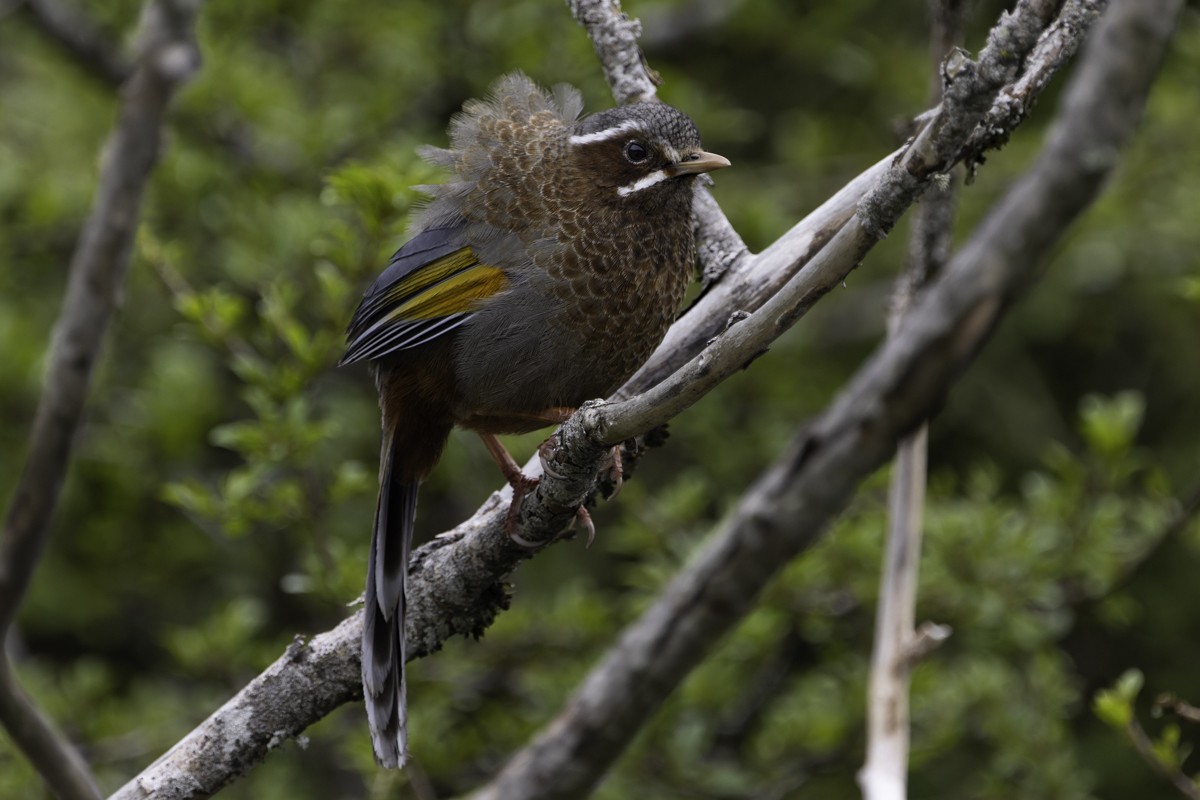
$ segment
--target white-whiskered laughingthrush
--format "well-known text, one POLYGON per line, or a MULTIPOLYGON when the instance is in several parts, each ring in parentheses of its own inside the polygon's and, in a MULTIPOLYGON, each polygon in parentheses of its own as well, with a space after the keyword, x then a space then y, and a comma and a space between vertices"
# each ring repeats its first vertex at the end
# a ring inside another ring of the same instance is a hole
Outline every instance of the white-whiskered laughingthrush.
POLYGON ((693 202, 696 176, 729 165, 725 158, 702 150, 697 129, 688 116, 658 101, 628 105, 581 118, 581 96, 568 86, 547 94, 522 74, 512 74, 498 81, 487 101, 470 100, 449 126, 451 149, 428 148, 422 155, 454 171, 450 182, 424 189, 434 198, 413 226, 413 234, 366 293, 349 325, 347 350, 341 364, 370 360, 379 390, 383 433, 379 493, 366 583, 362 665, 365 699, 376 758, 385 767, 402 767, 407 755, 405 680, 405 585, 419 484, 435 465, 453 425, 478 432, 515 487, 514 503, 528 485, 494 435, 527 432, 560 420, 586 400, 606 397, 632 375, 662 340, 675 317, 694 269, 693 202))

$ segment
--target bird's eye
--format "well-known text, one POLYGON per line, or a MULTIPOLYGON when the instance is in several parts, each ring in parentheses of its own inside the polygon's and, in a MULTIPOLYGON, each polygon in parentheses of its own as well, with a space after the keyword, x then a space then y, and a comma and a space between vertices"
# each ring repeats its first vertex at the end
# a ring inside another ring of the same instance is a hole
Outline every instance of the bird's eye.
POLYGON ((650 157, 650 152, 647 146, 643 143, 637 140, 631 140, 625 145, 624 154, 628 161, 635 164, 639 164, 644 162, 650 157))

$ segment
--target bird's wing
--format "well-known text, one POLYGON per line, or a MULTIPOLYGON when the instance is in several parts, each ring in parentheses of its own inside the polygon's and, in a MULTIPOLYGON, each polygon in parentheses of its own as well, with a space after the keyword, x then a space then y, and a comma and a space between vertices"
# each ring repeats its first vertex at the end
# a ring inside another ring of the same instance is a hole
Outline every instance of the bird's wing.
POLYGON ((392 258, 388 266, 364 296, 348 327, 346 352, 338 365, 377 358, 426 343, 450 332, 465 322, 480 306, 480 302, 506 289, 509 282, 500 268, 481 263, 466 241, 462 226, 429 229, 420 233, 402 247, 392 258))

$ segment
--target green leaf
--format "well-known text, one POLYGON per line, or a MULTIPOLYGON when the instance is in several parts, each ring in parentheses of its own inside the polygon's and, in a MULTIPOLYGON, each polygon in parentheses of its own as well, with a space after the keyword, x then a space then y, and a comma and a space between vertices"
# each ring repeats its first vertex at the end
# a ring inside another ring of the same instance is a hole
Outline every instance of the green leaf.
POLYGON ((1114 686, 1097 693, 1093 703, 1093 709, 1097 716, 1107 724, 1117 729, 1124 730, 1133 719, 1133 702, 1143 686, 1144 678, 1139 670, 1131 669, 1123 673, 1114 686))
POLYGON ((1130 448, 1141 425, 1145 409, 1145 403, 1141 393, 1126 390, 1110 398, 1089 394, 1082 400, 1080 408, 1081 431, 1091 448, 1103 455, 1114 456, 1125 452, 1130 448))

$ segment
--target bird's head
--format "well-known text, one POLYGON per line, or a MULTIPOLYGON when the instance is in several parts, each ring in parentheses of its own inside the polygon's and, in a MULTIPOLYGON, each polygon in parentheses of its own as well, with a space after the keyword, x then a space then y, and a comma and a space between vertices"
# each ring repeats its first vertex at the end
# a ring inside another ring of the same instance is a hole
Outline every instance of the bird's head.
POLYGON ((727 158, 703 150, 696 126, 688 116, 664 103, 650 102, 619 107, 595 114, 578 122, 571 128, 568 143, 574 161, 583 172, 587 180, 602 191, 609 202, 661 202, 670 196, 682 194, 690 198, 692 180, 698 175, 731 165, 727 158))

